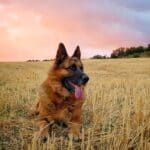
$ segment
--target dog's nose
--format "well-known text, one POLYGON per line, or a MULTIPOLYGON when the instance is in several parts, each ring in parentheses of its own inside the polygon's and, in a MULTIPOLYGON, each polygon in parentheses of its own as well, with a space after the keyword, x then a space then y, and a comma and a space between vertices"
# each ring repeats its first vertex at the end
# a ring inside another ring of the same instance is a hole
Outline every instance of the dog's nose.
POLYGON ((84 85, 85 84, 88 82, 89 78, 85 73, 82 77, 82 81, 84 85))

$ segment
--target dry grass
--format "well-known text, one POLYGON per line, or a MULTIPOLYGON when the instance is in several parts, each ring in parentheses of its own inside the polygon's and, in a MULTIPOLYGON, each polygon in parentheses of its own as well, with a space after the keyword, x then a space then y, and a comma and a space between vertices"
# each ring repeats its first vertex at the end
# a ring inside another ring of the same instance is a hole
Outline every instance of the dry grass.
POLYGON ((133 59, 101 60, 85 60, 84 62, 86 71, 90 77, 90 81, 86 89, 86 96, 87 98, 83 108, 83 114, 82 118, 83 122, 82 133, 82 142, 78 143, 75 143, 66 139, 64 135, 66 134, 67 130, 54 125, 54 133, 52 137, 50 137, 47 144, 41 144, 35 141, 33 133, 37 130, 33 119, 29 119, 26 117, 37 95, 37 92, 40 84, 46 77, 49 68, 51 64, 50 62, 38 62, 4 63, 0 63, 0 138, 0 149, 12 150, 23 149, 35 150, 56 149, 68 150, 73 149, 80 149, 84 150, 95 149, 107 150, 132 149, 146 150, 150 149, 150 59, 133 59))

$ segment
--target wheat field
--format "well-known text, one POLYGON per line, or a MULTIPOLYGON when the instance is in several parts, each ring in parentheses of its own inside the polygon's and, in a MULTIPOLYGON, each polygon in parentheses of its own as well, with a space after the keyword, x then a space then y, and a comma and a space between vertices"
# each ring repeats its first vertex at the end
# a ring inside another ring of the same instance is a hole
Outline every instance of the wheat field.
POLYGON ((66 136, 67 130, 55 125, 53 128, 53 135, 49 138, 48 143, 42 144, 35 139, 35 133, 38 129, 35 125, 35 120, 28 117, 29 112, 31 111, 31 107, 35 104, 35 100, 37 96, 39 87, 42 82, 46 77, 49 69, 53 62, 26 62, 0 63, 0 150, 19 150, 23 149, 28 150, 78 150, 125 150, 129 149, 146 150, 150 150, 150 58, 137 58, 135 59, 117 59, 95 60, 84 60, 85 70, 89 76, 90 80, 86 88, 86 100, 83 107, 82 122, 82 141, 77 143, 67 139, 66 136))

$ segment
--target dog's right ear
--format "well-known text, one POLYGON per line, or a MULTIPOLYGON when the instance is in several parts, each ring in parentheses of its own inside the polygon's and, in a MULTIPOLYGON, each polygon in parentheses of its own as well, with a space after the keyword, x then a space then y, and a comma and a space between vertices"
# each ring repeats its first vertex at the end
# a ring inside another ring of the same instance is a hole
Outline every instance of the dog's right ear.
POLYGON ((55 61, 57 65, 59 65, 64 62, 64 61, 68 56, 66 49, 63 43, 60 43, 58 47, 58 48, 56 56, 56 60, 55 61))
POLYGON ((73 55, 71 56, 74 57, 75 57, 79 59, 81 58, 81 54, 80 47, 78 45, 75 50, 73 55))

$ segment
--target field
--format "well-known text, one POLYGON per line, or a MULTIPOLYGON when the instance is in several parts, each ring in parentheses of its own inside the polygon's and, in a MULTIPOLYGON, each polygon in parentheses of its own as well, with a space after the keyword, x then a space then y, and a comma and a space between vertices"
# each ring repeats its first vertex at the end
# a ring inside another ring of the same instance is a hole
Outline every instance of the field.
POLYGON ((117 59, 95 60, 84 60, 85 70, 90 77, 90 81, 86 88, 86 100, 83 108, 82 123, 83 121, 82 132, 82 142, 76 143, 66 139, 65 136, 67 129, 63 129, 57 126, 54 126, 54 132, 47 144, 42 144, 36 141, 34 136, 37 129, 35 125, 35 119, 28 118, 28 115, 31 110, 32 105, 35 104, 39 86, 46 77, 49 69, 53 62, 34 62, 0 63, 0 150, 16 150, 20 149, 37 150, 55 149, 62 150, 68 149, 69 150, 73 149, 100 150, 125 150, 129 149, 148 150, 150 149, 150 58, 136 58, 134 59, 117 59))

